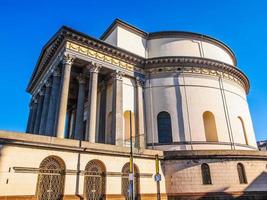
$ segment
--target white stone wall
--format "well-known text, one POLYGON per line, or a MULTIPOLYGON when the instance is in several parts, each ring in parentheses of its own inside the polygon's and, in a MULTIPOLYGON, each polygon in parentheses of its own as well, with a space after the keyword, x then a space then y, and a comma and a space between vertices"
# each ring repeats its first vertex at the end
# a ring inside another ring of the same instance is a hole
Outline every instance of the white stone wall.
MULTIPOLYGON (((77 170, 78 152, 37 148, 12 146, 5 145, 1 150, 0 161, 0 196, 19 195, 35 195, 38 175, 34 173, 15 173, 12 167, 18 167, 39 168, 41 162, 48 156, 54 155, 60 157, 65 163, 67 170, 77 170)), ((97 159, 103 162, 106 168, 107 172, 121 172, 122 168, 129 160, 129 158, 125 156, 108 155, 89 153, 81 153, 80 158, 80 170, 84 170, 86 165, 90 160, 97 159)), ((139 158, 134 158, 134 162, 137 166, 140 173, 144 173, 155 174, 155 162, 153 159, 139 158)), ((121 176, 107 176, 106 183, 106 194, 121 194, 121 176)), ((153 177, 140 177, 140 194, 149 194, 156 193, 156 184, 153 177)), ((65 184, 64 195, 74 195, 76 188, 76 174, 67 174, 65 177, 65 184)), ((80 174, 79 185, 79 194, 83 195, 84 181, 84 176, 80 174)), ((164 176, 161 184, 162 192, 165 193, 164 176)))
POLYGON ((144 57, 146 57, 146 39, 122 27, 118 26, 113 30, 113 31, 104 41, 108 43, 126 50, 137 55, 144 57))
MULTIPOLYGON (((249 110, 246 98, 246 92, 242 87, 233 81, 223 80, 222 87, 219 83, 219 79, 211 76, 187 74, 183 75, 171 74, 161 74, 146 81, 145 90, 145 108, 147 131, 147 143, 158 143, 157 120, 158 113, 162 111, 166 111, 170 113, 172 122, 172 130, 173 142, 182 142, 187 141, 206 142, 203 118, 203 113, 208 110, 214 114, 219 142, 230 142, 230 135, 233 135, 235 143, 246 144, 244 134, 240 130, 240 124, 237 120, 240 115, 244 122, 250 146, 257 147, 249 110), (226 99, 226 104, 223 104, 222 90, 224 91, 226 99), (227 109, 228 109, 230 124, 226 122, 227 109)), ((230 145, 201 144, 197 145, 193 145, 193 149, 226 149, 231 148, 230 145)), ((157 149, 168 150, 191 149, 191 145, 172 145, 168 146, 156 146, 157 149)), ((246 147, 236 147, 236 149, 246 149, 246 147)))

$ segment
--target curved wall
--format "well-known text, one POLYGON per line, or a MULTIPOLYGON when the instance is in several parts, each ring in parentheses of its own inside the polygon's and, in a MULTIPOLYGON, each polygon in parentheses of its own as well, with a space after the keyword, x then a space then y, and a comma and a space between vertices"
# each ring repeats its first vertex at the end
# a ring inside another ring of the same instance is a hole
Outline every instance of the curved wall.
POLYGON ((213 42, 208 41, 204 40, 196 39, 193 37, 180 37, 176 37, 166 38, 152 39, 148 40, 147 45, 148 58, 160 57, 169 56, 180 56, 199 57, 211 59, 216 60, 235 66, 235 62, 232 55, 226 49, 221 46, 217 45, 213 42))
POLYGON ((206 75, 186 74, 161 74, 155 75, 146 81, 144 92, 147 132, 147 143, 149 148, 161 149, 163 150, 204 149, 250 149, 256 148, 256 143, 248 105, 246 99, 246 93, 244 89, 236 83, 228 80, 224 80, 220 83, 218 78, 206 75), (173 143, 164 145, 158 142, 157 114, 162 111, 166 111, 171 115, 173 143), (218 142, 207 142, 205 135, 205 131, 203 119, 203 114, 206 110, 210 112, 214 115, 217 130, 218 142), (242 130, 240 130, 241 125, 238 117, 242 117, 246 131, 246 136, 249 142, 246 144, 245 136, 242 130), (236 145, 231 147, 231 143, 236 145))

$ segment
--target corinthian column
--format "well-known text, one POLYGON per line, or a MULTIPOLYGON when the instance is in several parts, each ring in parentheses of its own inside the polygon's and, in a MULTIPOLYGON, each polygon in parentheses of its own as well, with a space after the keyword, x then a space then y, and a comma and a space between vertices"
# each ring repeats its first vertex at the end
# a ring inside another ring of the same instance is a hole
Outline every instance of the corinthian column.
POLYGON ((85 75, 80 74, 77 78, 77 79, 79 83, 79 88, 78 95, 77 106, 76 117, 75 124, 74 139, 79 139, 79 140, 83 139, 83 130, 84 124, 83 126, 84 110, 85 90, 85 86, 86 80, 84 76, 85 75))
POLYGON ((136 133, 137 139, 137 147, 141 148, 145 148, 146 144, 145 143, 144 118, 144 110, 143 93, 143 89, 144 81, 139 77, 137 77, 136 80, 136 125, 137 125, 136 129, 137 135, 136 133))
POLYGON ((46 127, 47 118, 49 103, 50 96, 51 90, 51 80, 50 81, 49 79, 45 85, 45 90, 43 106, 42 111, 41 118, 40 127, 39 131, 41 135, 42 134, 45 135, 45 131, 46 127))
POLYGON ((98 77, 98 73, 101 68, 101 66, 96 63, 94 63, 87 66, 88 70, 89 68, 90 75, 89 79, 88 98, 88 114, 86 128, 86 140, 90 140, 89 141, 94 143, 96 140, 96 130, 97 104, 97 89, 98 77))
POLYGON ((46 123, 46 129, 45 131, 46 135, 53 136, 55 136, 54 132, 55 124, 56 112, 58 103, 58 99, 60 87, 60 80, 61 72, 59 68, 56 68, 54 72, 53 71, 52 86, 51 93, 49 102, 47 118, 46 123))
POLYGON ((61 90, 59 96, 59 100, 57 116, 56 122, 56 136, 60 138, 64 138, 64 131, 66 118, 67 106, 69 89, 71 70, 71 68, 74 58, 69 55, 65 55, 63 59, 63 67, 61 83, 61 90))
POLYGON ((42 91, 40 91, 38 99, 38 103, 36 117, 34 125, 34 128, 33 133, 38 134, 39 132, 41 117, 42 110, 44 97, 44 92, 42 91))
POLYGON ((111 137, 107 139, 111 141, 108 142, 112 144, 121 145, 122 147, 123 141, 123 91, 122 72, 118 71, 116 71, 116 72, 112 74, 113 82, 112 102, 112 123, 111 128, 112 132, 111 137))

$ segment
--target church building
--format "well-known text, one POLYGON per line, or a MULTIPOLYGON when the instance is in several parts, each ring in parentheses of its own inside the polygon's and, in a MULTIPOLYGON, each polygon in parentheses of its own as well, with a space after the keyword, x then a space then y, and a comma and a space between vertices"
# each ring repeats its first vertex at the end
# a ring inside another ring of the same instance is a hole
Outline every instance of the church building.
POLYGON ((227 45, 216 39, 202 34, 179 31, 146 32, 123 21, 116 19, 98 39, 65 26, 59 29, 44 46, 28 84, 27 91, 31 96, 26 133, 0 131, 0 200, 97 200, 130 199, 131 188, 129 179, 133 181, 133 199, 202 199, 267 199, 267 152, 258 150, 247 99, 250 87, 249 80, 239 68, 234 53, 227 45), (133 164, 130 160, 130 146, 133 150, 133 164), (159 170, 156 164, 156 156, 159 160, 159 170))

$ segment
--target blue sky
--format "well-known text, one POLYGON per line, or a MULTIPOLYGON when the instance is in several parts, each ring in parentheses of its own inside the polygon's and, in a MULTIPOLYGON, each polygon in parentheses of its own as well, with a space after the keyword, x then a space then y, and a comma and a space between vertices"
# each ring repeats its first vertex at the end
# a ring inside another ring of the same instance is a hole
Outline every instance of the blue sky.
POLYGON ((267 58, 267 1, 252 0, 231 0, 225 1, 204 0, 200 1, 194 0, 175 1, 167 0, 155 0, 147 1, 143 0, 127 1, 76 0, 68 1, 47 0, 43 1, 31 0, 20 1, 16 0, 0 0, 0 7, 0 95, 0 129, 24 132, 28 115, 28 106, 30 95, 25 92, 26 87, 42 47, 46 42, 63 24, 95 37, 99 37, 115 18, 119 18, 144 30, 150 32, 164 30, 178 30, 202 33, 216 38, 224 42, 231 47, 237 56, 238 66, 250 78, 251 88, 248 98, 256 136, 258 140, 267 139, 267 80, 266 76, 267 58))

